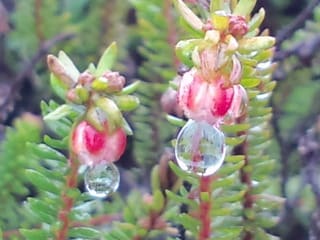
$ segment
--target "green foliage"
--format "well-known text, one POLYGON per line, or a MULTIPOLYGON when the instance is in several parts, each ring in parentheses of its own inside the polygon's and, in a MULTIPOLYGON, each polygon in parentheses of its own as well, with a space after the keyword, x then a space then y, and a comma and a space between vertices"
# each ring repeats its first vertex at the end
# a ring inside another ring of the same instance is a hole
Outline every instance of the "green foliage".
POLYGON ((138 21, 138 25, 135 30, 141 40, 141 45, 138 46, 138 50, 144 59, 139 69, 138 77, 144 80, 139 87, 138 94, 141 104, 139 108, 132 117, 135 130, 134 141, 134 153, 136 161, 147 170, 158 160, 173 132, 173 128, 168 123, 165 118, 165 114, 161 110, 160 100, 163 93, 168 86, 168 82, 172 80, 175 75, 173 47, 168 41, 171 37, 175 37, 170 35, 169 27, 174 28, 175 21, 168 22, 168 14, 172 14, 171 9, 166 9, 165 5, 170 6, 170 1, 154 0, 155 1, 143 0, 130 0, 135 8, 138 21))
MULTIPOLYGON (((6 133, 6 137, 0 146, 0 166, 1 164, 0 173, 1 177, 0 186, 0 202, 1 200, 0 209, 1 213, 0 218, 0 227, 4 230, 14 229, 25 222, 27 217, 26 213, 21 210, 20 206, 25 197, 30 194, 30 183, 24 171, 27 168, 34 168, 37 164, 36 159, 33 158, 28 147, 27 142, 32 142, 36 143, 40 141, 40 132, 41 128, 39 124, 39 120, 34 117, 26 117, 24 118, 16 119, 13 128, 7 128, 6 133)), ((32 222, 31 218, 28 218, 28 220, 32 222)))
MULTIPOLYGON (((210 187, 211 196, 206 192, 199 192, 200 180, 198 176, 184 172, 173 162, 156 165, 151 172, 151 194, 145 189, 130 189, 130 193, 115 194, 106 201, 95 200, 81 191, 83 167, 78 170, 79 178, 76 186, 70 188, 65 184, 72 165, 66 153, 69 148, 69 135, 74 124, 86 109, 71 103, 62 104, 52 101, 41 103, 42 113, 50 134, 44 136, 43 143, 39 144, 39 129, 34 129, 25 123, 17 122, 15 130, 8 130, 0 155, 1 169, 0 195, 1 203, 0 228, 4 230, 21 227, 20 232, 24 239, 54 239, 62 224, 61 217, 65 204, 65 197, 72 199, 73 205, 67 218, 70 223, 67 230, 69 239, 155 239, 160 238, 179 239, 179 228, 185 228, 187 239, 196 239, 202 224, 197 215, 202 200, 212 199, 212 206, 209 210, 213 232, 210 237, 215 240, 244 239, 244 234, 251 232, 255 239, 276 239, 264 230, 273 226, 283 199, 273 196, 278 179, 274 175, 276 161, 267 155, 272 133, 268 124, 272 111, 268 103, 276 83, 270 79, 274 66, 268 62, 273 53, 269 48, 274 44, 272 38, 266 38, 261 42, 243 42, 241 51, 236 53, 244 67, 242 83, 250 98, 248 116, 244 122, 221 127, 226 134, 229 154, 210 187), (32 184, 34 191, 28 198, 25 208, 20 210, 21 199, 29 195, 25 183, 32 184), (245 207, 248 196, 254 199, 252 207, 245 207), (250 175, 250 182, 242 181, 243 174, 250 175), (116 214, 115 221, 107 220, 112 214, 116 214), (96 223, 95 219, 105 219, 103 223, 96 223), (182 206, 188 210, 182 212, 182 206), (176 178, 169 177, 174 173, 176 178), (163 181, 170 182, 166 186, 163 181)), ((169 0, 130 0, 136 12, 138 26, 133 27, 133 38, 139 39, 138 52, 143 59, 137 76, 144 81, 127 87, 111 99, 123 110, 131 110, 139 104, 135 95, 125 99, 123 95, 131 93, 137 88, 141 106, 131 117, 134 127, 134 141, 133 148, 135 160, 143 170, 137 172, 145 174, 157 162, 164 148, 173 137, 176 129, 170 123, 179 127, 185 125, 185 120, 172 116, 167 116, 161 111, 160 98, 175 75, 175 58, 171 40, 173 25, 178 22, 171 10, 169 0), (168 20, 168 14, 173 18, 168 20)), ((67 52, 77 56, 76 60, 81 66, 94 60, 95 52, 112 38, 124 41, 126 34, 118 23, 121 19, 121 15, 128 7, 120 1, 108 1, 68 0, 57 3, 47 0, 42 0, 41 27, 45 41, 65 31, 77 34, 76 38, 64 46, 67 52), (113 29, 100 32, 104 20, 117 24, 113 29)), ((308 115, 315 105, 320 86, 311 80, 310 71, 302 70, 290 74, 296 85, 286 82, 280 83, 279 92, 275 97, 280 112, 287 113, 280 121, 281 135, 287 138, 303 117, 308 115), (302 105, 306 108, 296 108, 302 105)), ((17 1, 17 9, 13 19, 17 30, 10 35, 10 46, 25 59, 29 59, 38 48, 40 40, 34 12, 35 0, 17 1), (17 44, 20 38, 26 39, 22 45, 17 44)), ((180 22, 186 38, 197 39, 203 37, 203 31, 189 31, 191 27, 201 19, 192 14, 190 22, 180 22)), ((99 75, 115 61, 114 54, 105 54, 96 68, 92 65, 89 70, 99 75)), ((252 19, 248 36, 256 36, 264 15, 264 10, 260 10, 259 14, 252 19)), ((302 33, 298 33, 294 42, 287 42, 287 48, 302 41, 301 35, 313 36, 314 29, 319 30, 315 21, 302 33)), ((248 15, 255 1, 241 1, 236 12, 248 15)), ((53 76, 50 82, 63 99, 67 90, 53 76)), ((186 65, 192 66, 191 52, 181 52, 176 55, 186 61, 186 65)), ((227 6, 221 0, 212 1, 211 9, 219 9, 227 6)), ((298 176, 288 186, 295 197, 298 176)), ((311 67, 314 75, 318 74, 316 60, 311 67)), ((305 194, 308 201, 314 203, 308 189, 305 194)), ((61 61, 66 65, 71 65, 62 54, 61 61)), ((113 44, 106 52, 117 52, 113 44)), ((110 112, 110 104, 99 102, 110 112)), ((307 224, 305 212, 301 211, 303 222, 307 224)), ((195 7, 205 17, 205 9, 195 7)), ((294 65, 297 59, 289 59, 289 65, 294 65)), ((149 177, 143 176, 143 183, 148 182, 149 177)), ((191 49, 197 44, 192 40, 191 49)), ((289 156, 292 162, 297 156, 289 156)), ((96 85, 97 90, 101 90, 101 85, 96 85)))
MULTIPOLYGON (((63 208, 65 203, 62 194, 66 190, 66 196, 71 197, 74 201, 75 208, 66 217, 75 222, 88 220, 89 218, 85 211, 76 210, 87 198, 86 194, 80 192, 79 188, 66 188, 65 183, 65 177, 70 171, 67 158, 60 152, 68 148, 68 137, 73 123, 77 117, 77 112, 70 110, 68 115, 61 117, 56 121, 48 120, 47 124, 51 128, 53 137, 47 136, 44 139, 45 143, 38 144, 32 143, 27 144, 33 153, 33 157, 40 162, 36 169, 30 169, 26 171, 26 175, 31 183, 35 186, 38 192, 38 196, 28 198, 27 207, 38 224, 41 228, 29 229, 21 229, 20 232, 26 239, 49 239, 54 237, 61 224, 57 219, 58 214, 63 208)), ((71 227, 67 233, 70 238, 74 237, 88 239, 95 239, 101 234, 97 230, 85 227, 71 227)), ((52 100, 48 104, 42 101, 41 108, 44 116, 57 109, 60 106, 52 100)))

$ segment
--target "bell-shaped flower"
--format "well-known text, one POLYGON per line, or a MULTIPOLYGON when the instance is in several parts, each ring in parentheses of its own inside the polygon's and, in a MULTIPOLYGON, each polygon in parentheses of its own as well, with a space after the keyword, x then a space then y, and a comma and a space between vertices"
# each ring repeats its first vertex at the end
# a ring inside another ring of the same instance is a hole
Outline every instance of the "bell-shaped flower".
POLYGON ((206 81, 201 73, 194 68, 184 74, 181 81, 178 92, 178 103, 182 109, 184 113, 188 118, 199 121, 205 121, 211 124, 217 124, 221 119, 228 111, 231 105, 233 99, 234 91, 233 87, 225 87, 224 83, 227 81, 223 75, 216 75, 214 80, 210 81, 206 81))
POLYGON ((86 121, 82 121, 75 127, 72 133, 71 140, 71 148, 73 153, 76 154, 80 163, 86 165, 91 166, 95 166, 100 164, 111 163, 118 160, 124 152, 126 145, 126 136, 125 131, 121 128, 116 129, 111 132, 108 126, 108 121, 104 122, 102 131, 98 131, 96 128, 91 125, 86 121))

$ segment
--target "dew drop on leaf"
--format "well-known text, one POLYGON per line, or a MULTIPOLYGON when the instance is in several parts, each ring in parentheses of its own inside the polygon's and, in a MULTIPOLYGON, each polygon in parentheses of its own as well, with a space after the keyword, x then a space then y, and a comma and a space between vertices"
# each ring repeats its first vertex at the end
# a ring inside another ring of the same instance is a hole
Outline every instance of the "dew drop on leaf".
POLYGON ((201 176, 206 176, 214 174, 221 166, 224 160, 226 150, 224 134, 220 130, 213 126, 203 121, 200 122, 192 120, 189 120, 185 126, 181 129, 178 135, 175 148, 175 154, 177 161, 179 167, 183 170, 188 172, 195 173, 201 176))
POLYGON ((117 168, 114 164, 110 163, 111 164, 103 164, 91 167, 88 168, 85 173, 84 178, 85 186, 91 196, 102 198, 106 197, 117 190, 119 186, 120 178, 119 170, 117 168))

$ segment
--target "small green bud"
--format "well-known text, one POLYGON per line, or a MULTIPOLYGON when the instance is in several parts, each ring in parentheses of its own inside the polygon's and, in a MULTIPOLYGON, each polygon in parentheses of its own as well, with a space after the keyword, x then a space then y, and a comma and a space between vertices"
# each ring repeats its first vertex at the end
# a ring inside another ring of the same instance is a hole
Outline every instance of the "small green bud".
POLYGON ((92 89, 96 90, 97 91, 106 91, 108 87, 108 83, 106 78, 102 77, 99 78, 93 81, 91 85, 92 89))
POLYGON ((220 31, 224 31, 228 29, 229 25, 229 17, 226 15, 219 12, 215 12, 211 17, 212 25, 213 23, 214 28, 220 31))
POLYGON ((81 86, 79 86, 75 88, 75 92, 81 101, 83 103, 88 101, 89 97, 89 93, 87 89, 81 86))

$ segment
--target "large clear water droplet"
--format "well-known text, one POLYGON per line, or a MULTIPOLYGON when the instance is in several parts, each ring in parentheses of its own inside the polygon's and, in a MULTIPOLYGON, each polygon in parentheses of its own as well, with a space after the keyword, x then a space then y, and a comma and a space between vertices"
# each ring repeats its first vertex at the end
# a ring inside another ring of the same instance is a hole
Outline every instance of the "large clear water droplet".
POLYGON ((225 139, 224 135, 220 130, 213 126, 205 122, 200 122, 192 120, 189 120, 185 126, 181 129, 178 135, 175 148, 175 154, 179 167, 185 171, 195 173, 201 176, 206 176, 211 175, 217 171, 221 166, 224 160, 226 150, 225 143, 225 139))
POLYGON ((85 173, 84 178, 85 186, 91 196, 102 198, 106 197, 117 190, 119 186, 120 179, 120 175, 118 170, 116 166, 114 164, 110 163, 111 164, 104 164, 91 167, 88 168, 85 173))

